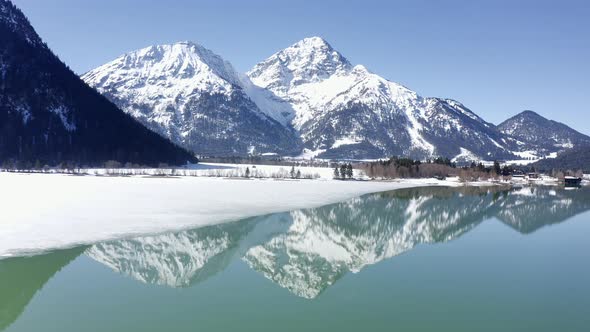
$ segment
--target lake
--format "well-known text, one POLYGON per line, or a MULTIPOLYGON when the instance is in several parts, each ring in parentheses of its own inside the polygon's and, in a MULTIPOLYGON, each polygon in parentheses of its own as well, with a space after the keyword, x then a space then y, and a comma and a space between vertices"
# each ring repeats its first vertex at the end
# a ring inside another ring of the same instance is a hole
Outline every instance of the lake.
POLYGON ((393 331, 589 331, 590 324, 590 187, 568 190, 556 187, 492 188, 465 187, 456 188, 428 187, 373 194, 322 207, 256 217, 236 222, 173 233, 119 240, 27 257, 0 259, 0 331, 393 331))

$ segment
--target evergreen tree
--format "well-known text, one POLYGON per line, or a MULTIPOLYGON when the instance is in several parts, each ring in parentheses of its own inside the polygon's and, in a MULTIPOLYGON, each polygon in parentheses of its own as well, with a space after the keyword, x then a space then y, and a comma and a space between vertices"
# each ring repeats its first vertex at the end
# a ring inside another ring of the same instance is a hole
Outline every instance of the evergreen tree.
POLYGON ((333 177, 336 179, 340 177, 340 173, 338 165, 336 165, 334 169, 334 172, 333 177))
POLYGON ((248 166, 245 171, 245 177, 248 178, 249 178, 250 174, 250 171, 248 166))
POLYGON ((296 174, 296 178, 299 179, 301 178, 301 174, 300 170, 297 170, 296 174))
POLYGON ((340 176, 343 180, 344 179, 346 178, 346 174, 347 168, 346 164, 342 164, 340 167, 340 176))
POLYGON ((497 174, 501 174, 501 169, 500 165, 498 161, 494 161, 493 168, 494 173, 497 174))
POLYGON ((346 175, 350 180, 353 176, 353 169, 351 164, 350 163, 347 166, 346 171, 346 175))
POLYGON ((296 174, 296 172, 294 166, 292 166, 290 173, 291 178, 294 179, 296 174))

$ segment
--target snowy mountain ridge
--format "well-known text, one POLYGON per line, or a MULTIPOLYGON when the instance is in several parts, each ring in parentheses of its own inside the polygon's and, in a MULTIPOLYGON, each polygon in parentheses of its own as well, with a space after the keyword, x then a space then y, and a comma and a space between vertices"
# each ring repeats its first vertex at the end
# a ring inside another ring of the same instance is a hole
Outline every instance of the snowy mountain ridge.
POLYGON ((270 152, 285 156, 302 154, 325 158, 381 158, 395 155, 424 159, 441 155, 458 160, 471 158, 488 159, 516 159, 521 155, 546 155, 571 146, 566 143, 549 149, 511 132, 502 132, 456 100, 424 97, 414 91, 371 72, 363 65, 353 65, 321 37, 309 37, 277 52, 255 66, 245 74, 237 73, 230 63, 198 44, 187 42, 150 47, 126 54, 83 75, 85 81, 138 120, 162 135, 200 154, 243 155, 256 151, 261 153, 270 152))

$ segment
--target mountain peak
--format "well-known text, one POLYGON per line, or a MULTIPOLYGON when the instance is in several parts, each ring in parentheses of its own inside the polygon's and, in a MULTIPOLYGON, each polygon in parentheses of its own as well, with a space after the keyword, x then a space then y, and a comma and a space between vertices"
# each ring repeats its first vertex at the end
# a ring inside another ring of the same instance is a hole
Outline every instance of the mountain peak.
POLYGON ((229 93, 237 86, 241 86, 241 82, 238 74, 231 64, 210 50, 196 43, 189 41, 183 41, 175 43, 151 46, 124 54, 113 61, 84 74, 82 78, 92 86, 103 86, 136 87, 140 85, 146 87, 151 85, 165 84, 179 93, 183 92, 190 93, 194 90, 229 93))
POLYGON ((350 68, 351 65, 346 58, 332 47, 327 41, 320 37, 315 36, 302 39, 289 47, 272 56, 278 56, 290 61, 294 62, 293 65, 305 66, 306 65, 311 65, 318 69, 318 66, 322 66, 333 67, 333 69, 346 68, 350 68))
POLYGON ((523 116, 536 117, 545 119, 544 117, 537 113, 531 110, 525 110, 515 116, 523 116))
POLYGON ((351 70, 352 66, 347 59, 334 49, 323 39, 319 37, 310 37, 299 41, 292 45, 274 54, 262 62, 258 64, 247 74, 254 83, 260 87, 281 90, 272 92, 280 94, 290 87, 307 83, 313 83, 321 81, 337 73, 351 70))
POLYGON ((498 129, 503 133, 511 136, 523 142, 534 143, 541 146, 551 152, 559 151, 566 148, 572 148, 576 146, 586 145, 590 144, 590 137, 578 132, 564 124, 553 120, 548 119, 531 110, 525 110, 498 125, 498 129))
POLYGON ((296 47, 315 48, 327 48, 332 49, 331 45, 325 40, 323 38, 316 36, 312 36, 314 37, 308 37, 301 40, 292 45, 292 47, 296 47))
POLYGON ((502 131, 508 134, 512 134, 519 131, 518 128, 523 127, 529 128, 532 126, 537 126, 542 123, 547 124, 552 122, 535 112, 530 110, 525 110, 511 117, 498 125, 498 128, 502 131))
POLYGON ((533 123, 537 125, 543 123, 547 125, 554 121, 552 121, 531 110, 525 110, 511 117, 498 125, 499 129, 500 128, 506 129, 506 127, 511 126, 513 127, 515 123, 522 125, 528 124, 529 127, 533 123))

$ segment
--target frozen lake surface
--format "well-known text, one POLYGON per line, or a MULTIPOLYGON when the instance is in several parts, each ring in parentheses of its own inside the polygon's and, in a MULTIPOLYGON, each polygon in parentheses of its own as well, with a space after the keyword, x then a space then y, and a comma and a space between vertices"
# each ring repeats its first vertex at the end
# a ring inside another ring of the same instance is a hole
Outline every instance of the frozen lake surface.
MULTIPOLYGON (((150 234, 233 221, 249 217, 304 208, 321 206, 359 196, 363 194, 394 189, 430 185, 459 185, 455 182, 428 179, 393 182, 359 181, 340 181, 331 179, 332 169, 318 168, 313 170, 321 172, 321 179, 312 180, 233 179, 205 177, 166 177, 142 176, 120 177, 98 176, 79 176, 56 174, 30 174, 0 173, 0 203, 0 257, 32 253, 142 234, 150 234)), ((261 166, 269 169, 275 166, 261 166)), ((202 171, 209 171, 206 166, 202 171)))

